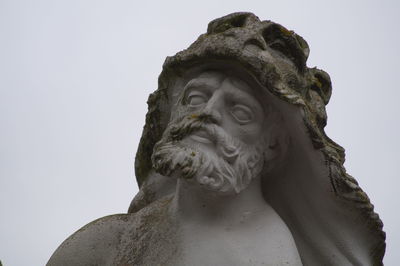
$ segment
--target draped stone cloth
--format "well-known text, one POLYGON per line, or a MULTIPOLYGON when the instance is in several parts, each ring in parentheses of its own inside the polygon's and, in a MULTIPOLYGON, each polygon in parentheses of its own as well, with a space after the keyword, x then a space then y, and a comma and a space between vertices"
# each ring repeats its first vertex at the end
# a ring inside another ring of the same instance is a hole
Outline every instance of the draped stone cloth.
POLYGON ((274 98, 274 104, 281 114, 290 139, 290 146, 284 166, 265 175, 262 181, 262 188, 265 199, 276 211, 288 226, 294 238, 304 265, 381 265, 385 250, 385 234, 382 230, 383 225, 368 197, 353 177, 347 174, 343 165, 345 158, 344 149, 329 138, 324 131, 327 121, 326 108, 331 95, 331 83, 329 75, 322 70, 307 67, 306 62, 310 49, 302 37, 278 24, 270 21, 261 21, 252 13, 234 13, 210 22, 206 33, 202 35, 188 48, 171 57, 167 57, 160 75, 158 88, 149 98, 148 103, 149 109, 135 161, 136 175, 140 190, 129 207, 129 213, 137 212, 149 204, 175 191, 175 181, 156 174, 152 168, 151 157, 155 143, 159 141, 169 121, 171 110, 176 101, 176 96, 181 88, 178 84, 189 71, 223 70, 232 72, 257 82, 264 92, 274 98))

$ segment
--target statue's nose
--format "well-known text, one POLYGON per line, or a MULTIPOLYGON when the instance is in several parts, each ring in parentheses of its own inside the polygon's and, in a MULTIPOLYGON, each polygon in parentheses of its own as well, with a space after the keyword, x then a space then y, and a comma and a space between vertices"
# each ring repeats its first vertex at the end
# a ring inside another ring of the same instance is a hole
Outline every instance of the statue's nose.
POLYGON ((212 122, 216 124, 221 124, 222 118, 221 112, 223 107, 223 102, 221 98, 218 94, 216 95, 214 94, 209 100, 204 108, 201 113, 200 116, 206 117, 212 121, 209 122, 212 122))

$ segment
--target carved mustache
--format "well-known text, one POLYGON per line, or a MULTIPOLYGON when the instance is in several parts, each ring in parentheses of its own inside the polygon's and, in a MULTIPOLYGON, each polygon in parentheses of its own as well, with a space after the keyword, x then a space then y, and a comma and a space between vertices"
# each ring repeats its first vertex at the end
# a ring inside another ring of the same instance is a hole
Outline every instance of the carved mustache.
POLYGON ((233 163, 238 156, 239 152, 238 146, 244 145, 241 141, 234 138, 227 134, 225 130, 216 124, 214 118, 209 115, 191 115, 183 117, 180 121, 175 123, 169 127, 169 133, 167 137, 169 141, 179 141, 190 135, 195 131, 204 130, 208 134, 211 139, 219 148, 218 149, 225 160, 230 163, 233 163))
POLYGON ((213 139, 218 139, 218 132, 223 131, 223 129, 219 127, 214 123, 216 121, 209 115, 189 115, 181 118, 179 122, 175 122, 174 124, 170 126, 169 139, 173 141, 177 141, 181 140, 195 131, 201 130, 205 130, 213 139), (218 127, 218 130, 215 128, 218 127))

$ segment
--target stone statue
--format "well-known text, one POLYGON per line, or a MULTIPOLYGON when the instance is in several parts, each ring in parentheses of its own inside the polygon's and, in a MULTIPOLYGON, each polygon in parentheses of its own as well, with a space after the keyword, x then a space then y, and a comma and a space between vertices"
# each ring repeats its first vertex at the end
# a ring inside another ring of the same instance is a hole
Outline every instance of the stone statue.
POLYGON ((234 13, 210 22, 206 33, 200 36, 189 48, 166 59, 159 80, 159 88, 148 98, 149 109, 135 162, 136 174, 140 189, 130 206, 128 213, 104 217, 88 224, 68 238, 53 254, 47 265, 298 265, 382 265, 385 248, 385 235, 382 229, 382 223, 369 200, 354 178, 347 174, 344 167, 344 149, 327 137, 324 131, 327 119, 325 108, 331 94, 331 83, 328 74, 318 69, 305 66, 310 48, 302 37, 271 21, 261 21, 252 13, 234 13))

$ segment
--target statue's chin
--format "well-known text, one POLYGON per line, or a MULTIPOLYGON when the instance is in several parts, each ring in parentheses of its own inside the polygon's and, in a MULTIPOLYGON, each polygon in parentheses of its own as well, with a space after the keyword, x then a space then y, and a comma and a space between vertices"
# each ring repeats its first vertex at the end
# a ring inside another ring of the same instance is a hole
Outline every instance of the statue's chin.
POLYGON ((238 194, 247 187, 254 176, 259 174, 263 164, 262 155, 260 151, 255 147, 249 147, 244 145, 227 141, 216 144, 210 136, 201 131, 197 131, 181 140, 172 142, 161 142, 157 145, 152 159, 154 168, 162 175, 177 178, 184 179, 188 185, 193 185, 195 188, 199 186, 203 189, 224 195, 231 195, 238 194))
POLYGON ((230 184, 223 184, 223 182, 218 182, 217 179, 211 176, 200 175, 190 179, 186 179, 182 178, 182 182, 184 182, 188 185, 194 189, 199 189, 199 188, 210 193, 221 196, 226 196, 238 194, 238 192, 236 192, 234 187, 230 184))
POLYGON ((167 154, 168 160, 170 162, 178 160, 180 163, 175 165, 174 169, 170 169, 169 177, 179 179, 194 189, 202 188, 206 191, 215 193, 219 195, 230 195, 237 194, 239 189, 232 184, 233 178, 228 180, 226 172, 224 175, 215 169, 226 169, 226 166, 222 166, 221 164, 228 164, 223 159, 218 156, 212 148, 202 143, 181 141, 177 149, 167 154), (189 167, 185 162, 192 160, 192 163, 189 167), (189 174, 193 172, 193 176, 189 174), (184 168, 180 166, 185 165, 184 168))

